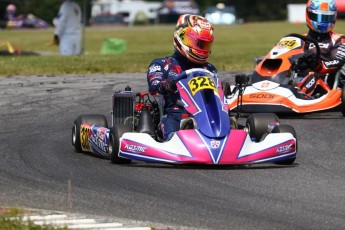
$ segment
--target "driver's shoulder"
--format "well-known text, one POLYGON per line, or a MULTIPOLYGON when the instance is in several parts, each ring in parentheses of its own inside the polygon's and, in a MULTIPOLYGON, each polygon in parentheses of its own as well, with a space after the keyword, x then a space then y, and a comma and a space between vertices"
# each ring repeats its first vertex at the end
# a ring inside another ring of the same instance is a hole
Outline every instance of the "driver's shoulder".
POLYGON ((333 32, 332 31, 330 35, 334 41, 339 41, 344 44, 345 44, 345 35, 343 34, 333 32))
POLYGON ((206 69, 210 71, 210 72, 217 73, 217 68, 212 64, 207 62, 205 65, 206 69))
POLYGON ((173 58, 175 57, 169 56, 165 56, 167 57, 163 57, 157 58, 151 61, 150 65, 159 65, 163 67, 172 63, 176 62, 177 61, 173 58))

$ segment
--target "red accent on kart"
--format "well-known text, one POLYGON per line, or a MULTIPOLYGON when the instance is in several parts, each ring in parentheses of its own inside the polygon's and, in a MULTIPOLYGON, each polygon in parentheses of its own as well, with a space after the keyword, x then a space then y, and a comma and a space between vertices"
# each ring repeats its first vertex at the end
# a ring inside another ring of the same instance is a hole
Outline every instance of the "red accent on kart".
POLYGON ((135 111, 138 112, 143 111, 141 110, 145 107, 147 107, 148 110, 151 110, 151 106, 148 104, 144 102, 140 102, 140 103, 135 104, 135 111))
POLYGON ((183 113, 182 115, 182 119, 185 119, 190 117, 191 116, 187 113, 183 113))

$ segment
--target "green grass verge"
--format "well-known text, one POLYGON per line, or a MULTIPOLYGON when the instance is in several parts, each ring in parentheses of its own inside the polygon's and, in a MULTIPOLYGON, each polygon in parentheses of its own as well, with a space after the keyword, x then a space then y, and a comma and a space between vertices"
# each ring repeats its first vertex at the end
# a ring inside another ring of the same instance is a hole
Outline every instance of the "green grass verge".
POLYGON ((25 213, 26 212, 17 209, 11 208, 0 208, 0 230, 65 230, 69 229, 66 227, 60 228, 62 227, 56 227, 49 225, 37 225, 35 224, 31 221, 23 221, 21 217, 21 215, 25 213))
MULTIPOLYGON (((0 57, 0 75, 4 76, 15 75, 34 75, 67 74, 108 73, 133 72, 141 72, 145 73, 151 60, 158 57, 163 57, 172 54, 173 50, 172 36, 174 29, 174 25, 154 25, 152 26, 120 27, 88 27, 85 31, 85 54, 81 56, 73 56, 67 57, 56 55, 26 56, 4 56, 0 57), (127 48, 126 52, 120 55, 100 55, 100 50, 102 42, 105 38, 120 38, 126 40, 127 44, 127 48)), ((290 33, 307 33, 307 28, 305 24, 292 24, 285 22, 268 22, 264 23, 247 23, 238 25, 220 26, 215 26, 215 40, 212 53, 209 59, 220 71, 233 71, 252 70, 254 57, 265 55, 280 38, 290 33)), ((37 51, 47 53, 58 53, 58 47, 54 46, 46 46, 52 40, 53 34, 53 28, 44 30, 5 30, 1 31, 0 42, 10 41, 23 51, 37 51)), ((334 30, 339 33, 345 33, 345 21, 338 21, 334 30)), ((3 45, 0 50, 5 48, 3 45)))

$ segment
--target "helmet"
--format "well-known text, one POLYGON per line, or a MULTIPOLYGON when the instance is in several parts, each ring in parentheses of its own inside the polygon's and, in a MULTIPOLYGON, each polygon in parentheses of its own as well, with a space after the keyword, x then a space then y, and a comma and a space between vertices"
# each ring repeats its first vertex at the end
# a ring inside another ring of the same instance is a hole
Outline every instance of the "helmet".
POLYGON ((175 50, 179 52, 189 60, 195 63, 200 64, 204 64, 209 56, 211 52, 212 45, 214 38, 213 34, 214 32, 214 26, 210 23, 203 17, 196 15, 185 14, 180 16, 177 22, 174 34, 174 46, 175 50))
POLYGON ((306 7, 306 21, 309 28, 314 31, 320 33, 326 33, 331 32, 335 24, 337 15, 337 8, 334 0, 309 0, 306 7))
POLYGON ((12 4, 9 4, 6 9, 8 13, 9 12, 15 12, 16 10, 16 6, 12 4))

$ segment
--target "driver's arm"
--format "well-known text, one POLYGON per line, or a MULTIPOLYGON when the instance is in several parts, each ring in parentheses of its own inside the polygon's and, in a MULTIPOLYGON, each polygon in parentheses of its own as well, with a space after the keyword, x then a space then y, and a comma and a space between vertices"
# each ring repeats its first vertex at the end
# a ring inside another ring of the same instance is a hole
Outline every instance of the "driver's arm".
POLYGON ((172 80, 167 79, 168 73, 159 61, 160 60, 154 60, 149 66, 147 73, 147 78, 149 90, 149 92, 157 92, 161 94, 165 94, 175 92, 176 90, 176 82, 172 80))
POLYGON ((335 44, 330 56, 329 59, 320 61, 322 62, 322 69, 318 72, 323 73, 332 73, 336 72, 340 69, 342 68, 345 63, 345 38, 343 35, 335 44))

